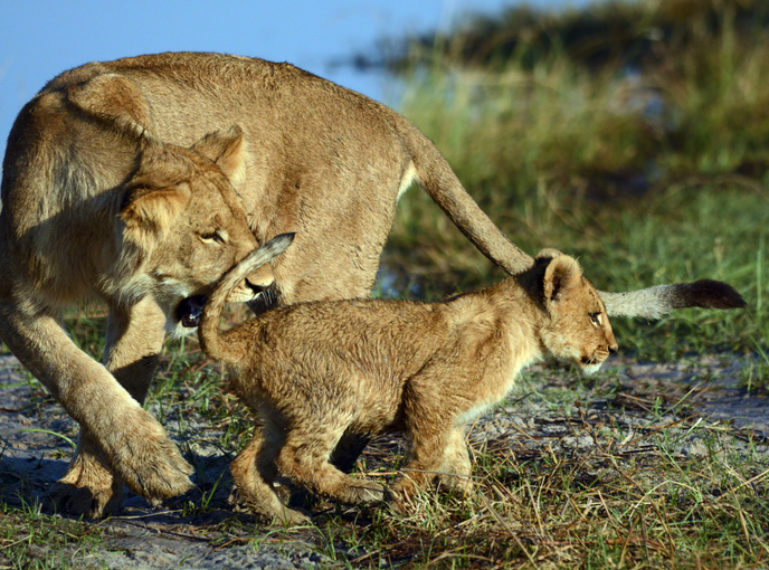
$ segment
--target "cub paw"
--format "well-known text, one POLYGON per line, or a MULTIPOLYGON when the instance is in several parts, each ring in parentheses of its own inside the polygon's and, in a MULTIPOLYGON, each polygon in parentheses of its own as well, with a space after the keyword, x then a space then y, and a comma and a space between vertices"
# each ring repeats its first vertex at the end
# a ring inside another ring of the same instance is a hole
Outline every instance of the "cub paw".
POLYGON ((264 501, 258 500, 241 492, 236 488, 230 494, 228 501, 233 506, 233 510, 236 512, 252 514, 269 522, 276 522, 288 526, 298 525, 310 523, 310 518, 306 515, 299 511, 285 506, 275 496, 272 500, 264 501))
POLYGON ((356 483, 351 485, 345 490, 343 500, 344 502, 356 504, 364 504, 382 502, 385 496, 385 488, 380 484, 369 481, 356 481, 356 483))

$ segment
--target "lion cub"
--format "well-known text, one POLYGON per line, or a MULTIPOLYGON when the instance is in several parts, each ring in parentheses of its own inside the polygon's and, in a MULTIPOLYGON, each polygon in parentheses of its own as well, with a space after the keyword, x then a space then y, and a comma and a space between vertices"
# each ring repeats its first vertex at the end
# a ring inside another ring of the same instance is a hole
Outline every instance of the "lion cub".
POLYGON ((387 430, 403 431, 410 444, 410 456, 403 475, 391 488, 395 499, 405 498, 428 485, 440 473, 441 481, 462 492, 469 490, 471 465, 464 441, 465 425, 505 396, 522 368, 549 355, 576 363, 588 373, 595 371, 617 347, 604 305, 574 259, 554 250, 542 250, 532 268, 484 290, 460 295, 441 303, 426 303, 406 301, 356 300, 305 303, 277 308, 224 333, 219 332, 220 316, 230 289, 246 275, 288 247, 294 235, 285 233, 253 252, 223 278, 205 306, 199 333, 202 347, 209 356, 228 365, 233 373, 232 388, 256 413, 261 421, 251 442, 230 465, 240 499, 254 512, 296 523, 305 516, 283 505, 271 486, 279 473, 317 493, 347 503, 380 501, 385 489, 377 483, 349 476, 330 464, 329 457, 345 434, 374 434, 387 430))

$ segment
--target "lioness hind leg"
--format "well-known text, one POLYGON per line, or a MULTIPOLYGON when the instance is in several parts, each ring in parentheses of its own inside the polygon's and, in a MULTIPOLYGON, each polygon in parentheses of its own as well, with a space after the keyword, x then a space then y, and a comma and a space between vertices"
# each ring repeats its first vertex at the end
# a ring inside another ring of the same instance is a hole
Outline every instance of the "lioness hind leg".
POLYGON ((261 426, 257 426, 252 439, 231 463, 230 469, 236 487, 235 494, 229 499, 232 503, 244 507, 251 512, 289 524, 300 524, 310 520, 300 512, 289 508, 281 502, 271 484, 275 477, 276 473, 274 462, 275 451, 270 443, 266 440, 265 431, 261 426))
POLYGON ((355 504, 377 502, 384 499, 384 487, 372 481, 352 477, 344 473, 330 463, 329 458, 340 436, 318 429, 289 433, 285 443, 278 453, 276 463, 280 472, 315 493, 346 503, 355 504))

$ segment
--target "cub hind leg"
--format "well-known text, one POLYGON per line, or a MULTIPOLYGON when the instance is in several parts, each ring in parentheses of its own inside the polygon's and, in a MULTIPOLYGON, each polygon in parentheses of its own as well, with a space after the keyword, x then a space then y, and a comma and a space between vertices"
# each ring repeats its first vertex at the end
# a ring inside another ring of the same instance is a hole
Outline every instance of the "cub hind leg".
POLYGON ((354 432, 346 431, 335 447, 330 459, 331 463, 344 473, 350 473, 353 469, 358 459, 370 440, 369 435, 358 434, 354 432))
POLYGON ((335 428, 326 422, 292 428, 287 434, 285 443, 278 453, 276 464, 281 473, 315 493, 346 503, 352 504, 378 502, 384 499, 384 487, 372 481, 352 477, 346 474, 330 463, 330 458, 346 427, 335 428))
POLYGON ((300 524, 310 520, 305 515, 284 505, 276 493, 272 485, 277 473, 275 462, 275 457, 278 447, 277 442, 267 436, 268 428, 264 426, 256 426, 252 439, 247 445, 230 464, 230 469, 236 488, 231 502, 241 505, 250 511, 268 518, 273 518, 288 524, 300 524))

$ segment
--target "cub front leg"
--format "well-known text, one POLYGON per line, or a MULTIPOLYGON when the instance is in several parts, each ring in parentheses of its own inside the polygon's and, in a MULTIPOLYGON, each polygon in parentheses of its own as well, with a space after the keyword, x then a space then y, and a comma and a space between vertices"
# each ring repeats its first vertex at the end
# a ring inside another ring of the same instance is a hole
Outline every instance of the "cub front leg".
POLYGON ((402 469, 403 473, 399 479, 393 484, 391 491, 395 502, 408 501, 413 496, 428 487, 437 476, 441 473, 447 436, 445 433, 433 433, 431 434, 422 434, 417 438, 413 439, 413 445, 409 461, 402 469))
MULTIPOLYGON (((0 302, 0 335, 19 359, 52 393, 83 429, 78 454, 54 495, 64 507, 74 512, 97 516, 119 507, 122 483, 113 479, 113 470, 117 471, 132 490, 152 500, 170 497, 184 492, 191 487, 188 476, 192 471, 157 421, 152 418, 106 368, 78 348, 67 335, 53 316, 45 312, 25 313, 18 309, 25 304, 5 300, 0 302)), ((142 357, 157 355, 162 331, 143 342, 145 347, 156 347, 140 353, 140 357, 131 361, 128 345, 141 346, 139 339, 147 330, 134 329, 128 318, 123 327, 110 325, 115 334, 106 359, 121 375, 132 376, 131 372, 142 368, 149 374, 151 366, 135 366, 142 357)), ((149 377, 145 380, 131 383, 137 396, 143 383, 145 392, 149 377)), ((150 304, 135 307, 139 314, 152 311, 150 304)))
MULTIPOLYGON (((423 370, 421 377, 416 377, 405 387, 403 397, 406 417, 405 422, 405 431, 411 447, 408 461, 401 476, 391 487, 391 497, 393 509, 403 511, 414 495, 428 487, 440 473, 445 464, 447 449, 451 442, 452 450, 449 454, 450 463, 457 463, 457 456, 453 448, 461 437, 452 426, 446 423, 444 404, 439 395, 430 392, 433 387, 440 386, 440 382, 435 380, 437 376, 434 370, 423 370)), ((455 466, 466 469, 460 460, 455 466)))
POLYGON ((464 496, 470 493, 473 487, 471 476, 472 466, 465 441, 465 428, 461 426, 452 430, 448 437, 438 478, 441 485, 464 496))

